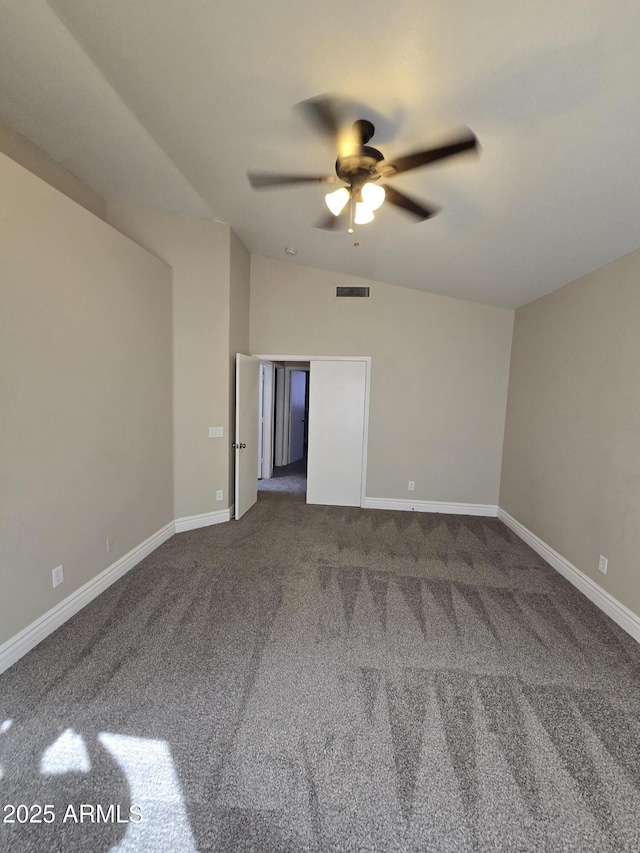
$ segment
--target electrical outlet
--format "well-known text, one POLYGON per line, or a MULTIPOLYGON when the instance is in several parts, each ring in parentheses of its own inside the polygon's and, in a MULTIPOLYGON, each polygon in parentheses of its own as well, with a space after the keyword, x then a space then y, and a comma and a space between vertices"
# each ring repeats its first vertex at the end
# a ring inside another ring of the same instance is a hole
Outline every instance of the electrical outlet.
POLYGON ((218 501, 222 501, 223 499, 223 490, 221 489, 222 490, 217 490, 216 495, 216 500, 218 501))
POLYGON ((223 427, 209 427, 209 438, 223 437, 223 427))
POLYGON ((601 573, 607 574, 608 564, 608 559, 600 554, 598 568, 601 573))
POLYGON ((52 575, 53 589, 63 583, 64 579, 63 566, 61 565, 56 568, 52 570, 52 575))
POLYGON ((111 536, 106 538, 106 550, 108 554, 113 548, 114 546, 114 538, 115 537, 111 536))
POLYGON ((408 491, 414 491, 415 489, 415 482, 413 481, 409 481, 408 484, 408 491))

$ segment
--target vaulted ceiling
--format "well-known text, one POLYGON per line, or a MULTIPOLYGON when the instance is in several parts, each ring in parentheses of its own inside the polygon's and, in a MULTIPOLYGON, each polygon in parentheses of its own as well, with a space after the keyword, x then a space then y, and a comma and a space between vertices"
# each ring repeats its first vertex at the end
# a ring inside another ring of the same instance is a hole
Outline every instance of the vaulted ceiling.
POLYGON ((0 5, 0 119, 40 147, 107 199, 221 220, 228 223, 252 252, 285 259, 285 246, 298 249, 295 262, 506 307, 519 306, 640 246, 640 98, 639 3, 631 0, 493 0, 475 4, 458 0, 366 0, 312 2, 303 0, 4 0, 0 5), (480 157, 463 157, 396 177, 395 187, 443 207, 438 217, 419 224, 385 204, 374 222, 357 230, 358 249, 345 231, 327 232, 313 227, 323 212, 325 187, 313 185, 269 192, 253 192, 245 174, 250 170, 331 173, 336 152, 293 108, 299 101, 328 92, 338 93, 352 105, 353 118, 370 118, 377 128, 373 143, 388 157, 438 143, 461 126, 470 126, 481 141, 480 157))

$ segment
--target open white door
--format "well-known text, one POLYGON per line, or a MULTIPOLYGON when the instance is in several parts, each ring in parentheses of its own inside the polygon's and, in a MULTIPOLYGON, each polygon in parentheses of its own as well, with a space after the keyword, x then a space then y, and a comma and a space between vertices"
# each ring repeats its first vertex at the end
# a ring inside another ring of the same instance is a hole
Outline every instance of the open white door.
POLYGON ((367 365, 364 361, 330 360, 310 361, 309 393, 309 426, 307 482, 307 503, 344 506, 362 506, 362 498, 365 450, 367 365))
POLYGON ((260 361, 247 355, 236 354, 236 412, 235 435, 235 520, 239 519, 257 502, 257 475, 259 420, 259 385, 260 361))

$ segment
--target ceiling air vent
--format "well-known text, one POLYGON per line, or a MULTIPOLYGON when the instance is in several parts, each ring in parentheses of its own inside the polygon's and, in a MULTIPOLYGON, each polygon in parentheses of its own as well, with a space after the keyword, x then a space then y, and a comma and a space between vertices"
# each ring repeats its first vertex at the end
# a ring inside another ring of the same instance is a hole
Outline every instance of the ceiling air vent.
POLYGON ((370 297, 370 287, 346 287, 336 286, 336 297, 370 297))

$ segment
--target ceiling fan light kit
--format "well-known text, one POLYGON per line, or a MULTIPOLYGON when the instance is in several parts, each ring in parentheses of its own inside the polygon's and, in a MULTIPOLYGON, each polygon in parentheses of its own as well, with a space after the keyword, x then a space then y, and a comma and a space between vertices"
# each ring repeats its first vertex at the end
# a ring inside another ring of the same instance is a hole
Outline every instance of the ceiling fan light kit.
POLYGON ((353 223, 360 225, 370 223, 375 217, 374 211, 381 206, 385 198, 385 191, 383 187, 370 183, 365 183, 357 196, 354 188, 341 187, 333 192, 325 195, 325 201, 330 211, 336 216, 340 215, 350 200, 355 201, 355 211, 353 217, 353 223))
POLYGON ((416 221, 424 221, 434 216, 440 209, 414 199, 390 186, 375 183, 381 178, 389 179, 400 173, 415 169, 466 152, 479 150, 478 141, 472 131, 467 130, 446 144, 438 147, 421 150, 395 159, 385 160, 381 152, 367 144, 375 132, 374 124, 365 119, 359 119, 347 128, 341 120, 340 102, 328 97, 320 97, 301 103, 305 115, 321 132, 330 137, 339 152, 335 165, 335 176, 301 175, 286 175, 266 173, 248 173, 249 181, 255 190, 313 183, 334 183, 338 180, 346 184, 325 195, 325 201, 331 215, 320 223, 318 227, 332 230, 342 221, 341 214, 349 207, 348 233, 353 233, 355 225, 367 224, 375 218, 375 212, 385 201, 413 216, 416 221))

